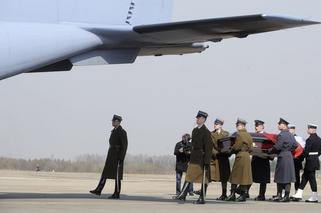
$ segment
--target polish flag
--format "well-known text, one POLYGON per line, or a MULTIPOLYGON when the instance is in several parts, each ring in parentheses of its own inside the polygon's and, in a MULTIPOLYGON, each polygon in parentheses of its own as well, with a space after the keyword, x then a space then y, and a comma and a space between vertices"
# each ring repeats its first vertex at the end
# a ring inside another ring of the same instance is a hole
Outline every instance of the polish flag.
POLYGON ((299 136, 295 136, 295 140, 296 140, 298 146, 296 150, 292 152, 293 156, 296 158, 300 156, 304 151, 305 146, 306 144, 305 140, 301 137, 299 136))

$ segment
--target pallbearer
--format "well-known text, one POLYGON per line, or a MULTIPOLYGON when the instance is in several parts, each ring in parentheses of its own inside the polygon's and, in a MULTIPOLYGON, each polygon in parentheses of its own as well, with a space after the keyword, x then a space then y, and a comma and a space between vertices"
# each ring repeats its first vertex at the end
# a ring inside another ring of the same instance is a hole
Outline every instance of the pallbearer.
POLYGON ((246 202, 246 193, 248 189, 248 186, 252 184, 252 173, 250 156, 250 152, 253 146, 253 142, 252 138, 248 132, 247 133, 246 126, 247 122, 242 119, 238 119, 236 125, 237 129, 237 133, 234 145, 232 147, 232 153, 236 154, 235 160, 232 171, 230 177, 230 181, 232 185, 231 188, 231 194, 226 200, 231 201, 246 202), (235 193, 238 185, 240 185, 241 195, 236 199, 235 193))
MULTIPOLYGON (((229 179, 230 175, 230 164, 229 160, 230 154, 228 153, 217 152, 216 150, 217 150, 219 146, 218 142, 219 140, 229 138, 230 133, 224 130, 223 129, 224 121, 221 119, 216 119, 214 123, 214 130, 212 133, 212 137, 215 149, 213 149, 216 154, 214 153, 216 159, 218 160, 219 172, 214 173, 214 174, 219 175, 216 179, 216 180, 213 178, 213 171, 211 171, 212 175, 212 180, 214 179, 215 181, 219 181, 221 182, 222 190, 222 195, 216 200, 225 200, 227 197, 227 183, 229 179)), ((211 170, 212 168, 214 166, 211 166, 211 170)))
MULTIPOLYGON (((270 183, 271 176, 270 165, 270 160, 274 160, 272 158, 266 157, 262 158, 264 157, 253 156, 251 164, 252 168, 253 180, 254 183, 259 183, 260 185, 259 195, 255 198, 255 200, 260 201, 264 201, 266 200, 265 196, 267 184, 270 183)), ((259 120, 255 120, 255 132, 264 135, 268 134, 264 132, 264 121, 259 120)))
POLYGON ((305 202, 309 202, 314 202, 312 203, 318 202, 317 183, 316 180, 316 171, 321 169, 320 168, 320 164, 319 157, 321 154, 321 138, 317 135, 316 130, 317 132, 317 125, 312 124, 308 125, 308 134, 311 136, 307 139, 306 143, 305 152, 304 150, 305 164, 304 172, 303 174, 301 183, 299 188, 297 192, 293 197, 294 200, 297 201, 301 200, 303 195, 303 191, 307 183, 309 182, 311 187, 312 193, 311 197, 305 202))
POLYGON ((206 120, 208 116, 206 112, 199 111, 196 118, 197 127, 193 130, 192 135, 192 148, 190 158, 190 162, 188 166, 185 182, 181 193, 173 199, 185 201, 191 183, 202 183, 201 190, 199 199, 194 204, 205 204, 205 200, 207 187, 211 179, 210 174, 210 164, 212 156, 213 143, 210 132, 205 125, 206 120))
POLYGON ((95 190, 90 191, 90 193, 100 196, 103 189, 106 183, 106 179, 115 179, 115 187, 114 194, 109 197, 109 199, 119 199, 121 190, 121 181, 123 178, 123 166, 126 153, 128 144, 126 131, 122 128, 121 124, 122 120, 122 116, 114 115, 112 121, 112 125, 114 128, 111 133, 109 141, 109 148, 105 166, 102 173, 101 178, 97 187, 95 190))
POLYGON ((302 165, 304 158, 304 153, 305 143, 304 139, 296 134, 296 126, 292 124, 290 124, 289 127, 289 132, 294 135, 296 141, 298 146, 296 150, 292 153, 294 156, 295 173, 296 177, 295 187, 296 193, 299 188, 301 180, 300 177, 300 171, 303 170, 303 165, 302 165))
POLYGON ((291 187, 291 183, 294 183, 296 181, 295 174, 294 162, 292 152, 297 148, 297 144, 293 135, 289 132, 288 128, 289 122, 281 118, 278 124, 278 127, 281 132, 279 133, 276 144, 272 148, 268 150, 268 153, 273 154, 277 154, 278 158, 276 167, 275 172, 275 178, 274 180, 277 184, 277 196, 273 197, 273 201, 278 202, 290 202, 290 196, 289 198, 291 187), (285 190, 285 195, 286 196, 282 197, 282 191, 285 190))

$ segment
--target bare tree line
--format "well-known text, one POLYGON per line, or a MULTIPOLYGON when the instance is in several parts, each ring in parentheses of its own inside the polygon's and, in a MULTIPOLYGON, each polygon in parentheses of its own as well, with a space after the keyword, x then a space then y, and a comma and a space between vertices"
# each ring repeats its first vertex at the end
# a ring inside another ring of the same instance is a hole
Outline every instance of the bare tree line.
MULTIPOLYGON (((77 157, 73 160, 57 159, 50 158, 36 159, 20 159, 14 158, 0 157, 0 170, 12 170, 35 171, 39 167, 40 171, 46 171, 65 172, 69 172, 100 173, 104 167, 105 161, 105 156, 85 154, 77 157)), ((130 174, 171 174, 175 173, 175 156, 167 155, 159 156, 137 155, 133 155, 127 154, 125 161, 125 173, 130 174)), ((271 170, 274 171, 276 163, 276 159, 271 162, 271 170)), ((231 158, 231 167, 233 164, 235 158, 231 158)))
MULTIPOLYGON (((12 158, 0 157, 0 170, 12 170, 35 171, 39 168, 41 172, 42 171, 69 172, 80 172, 97 173, 101 172, 104 166, 105 162, 105 157, 97 155, 82 155, 77 157, 73 160, 55 159, 50 158, 36 159, 20 159, 12 158)), ((175 156, 158 156, 136 155, 127 155, 125 162, 125 173, 132 174, 170 174, 174 173, 175 167, 175 156)))

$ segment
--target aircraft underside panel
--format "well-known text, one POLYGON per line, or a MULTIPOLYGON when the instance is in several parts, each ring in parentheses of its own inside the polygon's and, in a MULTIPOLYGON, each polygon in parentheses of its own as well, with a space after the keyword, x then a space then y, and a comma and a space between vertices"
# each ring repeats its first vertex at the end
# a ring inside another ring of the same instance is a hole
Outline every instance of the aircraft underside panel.
POLYGON ((76 27, 52 24, 12 23, 0 22, 0 37, 5 40, 0 40, 0 53, 0 80, 6 78, 19 74, 39 69, 51 65, 68 58, 91 50, 102 44, 102 42, 99 37, 91 33, 76 27), (7 40, 9 42, 2 42, 7 40))
POLYGON ((132 49, 119 49, 101 50, 97 50, 82 54, 71 58, 70 60, 73 64, 75 66, 80 66, 97 65, 118 64, 127 64, 134 63, 139 53, 140 49, 136 49, 134 48, 132 49))
POLYGON ((173 55, 180 55, 196 53, 201 53, 206 50, 209 46, 201 43, 196 43, 194 44, 187 45, 181 46, 180 45, 174 46, 166 46, 152 47, 148 47, 142 48, 139 54, 139 56, 154 56, 173 55))

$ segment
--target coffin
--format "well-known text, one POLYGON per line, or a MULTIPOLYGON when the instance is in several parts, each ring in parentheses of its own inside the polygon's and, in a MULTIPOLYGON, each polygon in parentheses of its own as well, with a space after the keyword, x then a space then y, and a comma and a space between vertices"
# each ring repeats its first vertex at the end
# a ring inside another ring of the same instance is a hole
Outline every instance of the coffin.
MULTIPOLYGON (((268 149, 272 148, 275 143, 277 135, 273 134, 261 133, 263 134, 257 133, 249 133, 251 136, 253 140, 253 148, 251 152, 252 156, 267 157, 274 157, 274 155, 270 155, 266 153, 268 149)), ((229 138, 225 138, 218 141, 218 147, 220 152, 223 153, 230 153, 231 147, 235 143, 236 135, 238 133, 233 133, 229 138)))

